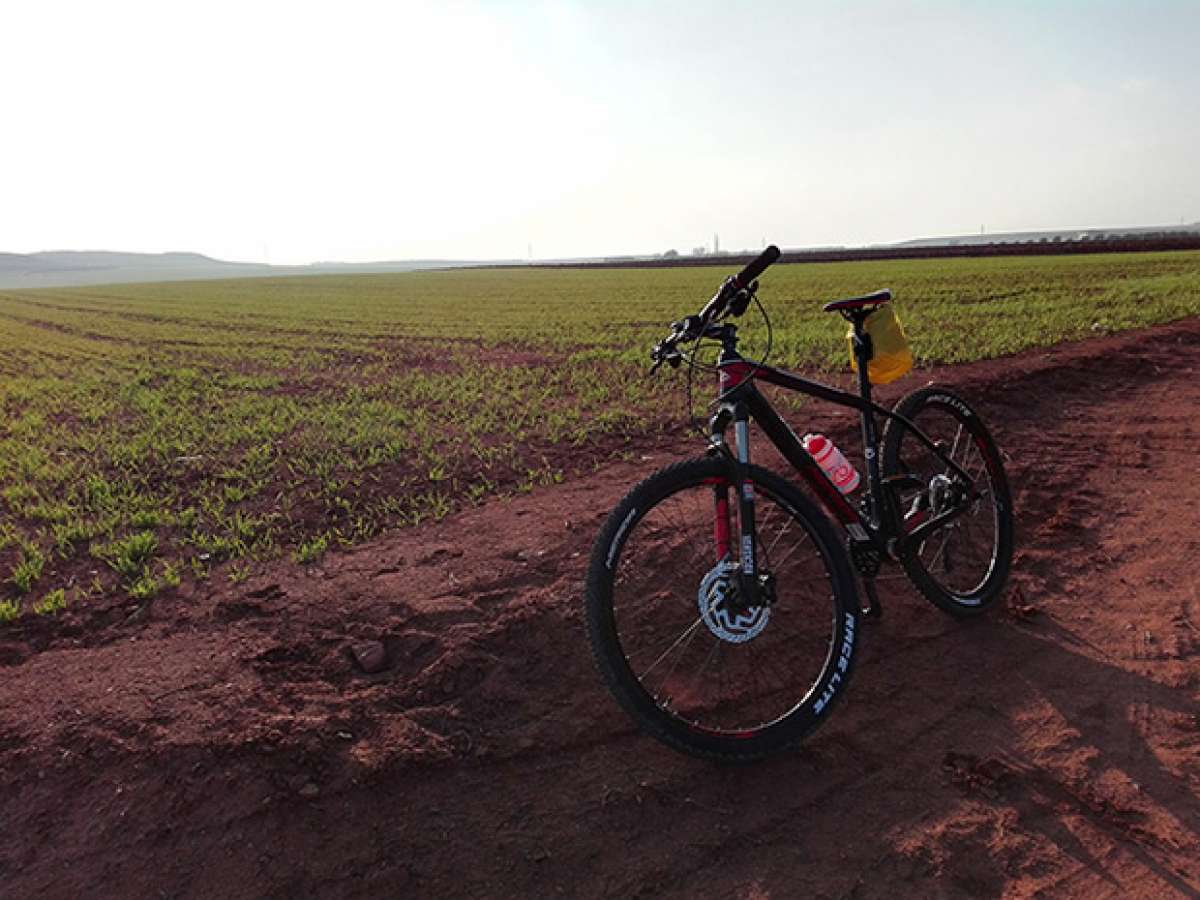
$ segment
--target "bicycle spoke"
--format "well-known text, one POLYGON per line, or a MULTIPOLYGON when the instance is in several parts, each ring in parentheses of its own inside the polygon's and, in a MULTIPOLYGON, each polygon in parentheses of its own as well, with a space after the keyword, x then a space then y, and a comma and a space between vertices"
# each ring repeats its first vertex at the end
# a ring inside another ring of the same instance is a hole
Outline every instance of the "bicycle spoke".
POLYGON ((659 690, 652 693, 656 700, 659 698, 662 692, 670 682, 672 677, 682 661, 686 657, 687 651, 691 644, 696 634, 700 633, 700 629, 692 627, 683 646, 677 655, 676 660, 667 673, 659 682, 659 690))
MULTIPOLYGON (((768 556, 775 548, 778 543, 782 540, 794 523, 790 519, 788 522, 780 532, 776 536, 769 547, 764 550, 768 556)), ((803 537, 808 538, 807 534, 803 537)))
POLYGON ((775 563, 774 567, 776 571, 782 570, 783 564, 801 548, 808 539, 809 535, 805 534, 801 542, 791 546, 787 551, 784 556, 775 563))
POLYGON ((957 462, 956 457, 958 444, 962 434, 963 426, 959 423, 951 449, 947 455, 950 460, 957 462))
POLYGON ((928 569, 932 570, 942 556, 952 533, 950 525, 944 528, 945 535, 937 552, 927 565, 928 569))
POLYGON ((702 679, 705 672, 715 656, 719 655, 724 642, 714 637, 712 647, 706 657, 704 662, 696 673, 692 683, 693 690, 691 696, 700 696, 699 689, 702 683, 702 679))
POLYGON ((694 535, 691 529, 683 525, 681 515, 678 509, 674 510, 676 516, 673 520, 665 505, 662 511, 663 517, 669 520, 688 542, 692 552, 692 559, 702 563, 712 560, 712 556, 694 535))
POLYGON ((639 680, 644 680, 649 674, 673 649, 692 635, 704 621, 704 617, 700 616, 681 634, 677 637, 675 641, 639 676, 639 680))

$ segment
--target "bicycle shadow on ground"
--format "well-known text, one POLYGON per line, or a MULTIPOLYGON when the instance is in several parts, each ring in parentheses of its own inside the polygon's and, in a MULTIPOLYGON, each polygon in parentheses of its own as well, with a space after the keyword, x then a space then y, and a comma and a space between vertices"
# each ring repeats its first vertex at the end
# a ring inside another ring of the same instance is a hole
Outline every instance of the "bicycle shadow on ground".
MULTIPOLYGON (((1200 804, 1188 776, 1200 741, 1200 704, 1186 691, 1133 668, 1161 666, 1161 661, 1107 658, 1046 615, 1027 623, 991 616, 977 622, 946 622, 929 630, 925 618, 904 610, 871 639, 848 697, 828 727, 793 757, 742 770, 719 770, 725 798, 803 779, 822 779, 836 787, 830 798, 815 790, 777 822, 779 844, 797 841, 810 852, 800 868, 818 890, 824 867, 852 861, 854 896, 894 896, 899 884, 933 883, 975 895, 999 895, 1014 878, 1032 878, 1046 887, 1082 868, 1116 892, 1129 861, 1183 896, 1200 896, 1200 804), (839 849, 814 835, 831 832, 853 842, 852 850, 839 849), (804 827, 791 827, 801 809, 804 827)), ((799 872, 795 868, 753 881, 766 896, 794 896, 799 872)), ((1168 662, 1177 670, 1196 672, 1195 658, 1168 662)))

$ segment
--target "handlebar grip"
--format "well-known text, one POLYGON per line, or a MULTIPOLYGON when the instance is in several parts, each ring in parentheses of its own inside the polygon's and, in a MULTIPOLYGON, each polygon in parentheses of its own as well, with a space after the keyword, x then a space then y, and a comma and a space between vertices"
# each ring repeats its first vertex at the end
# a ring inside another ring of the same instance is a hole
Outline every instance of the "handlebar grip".
POLYGON ((781 252, 777 246, 772 244, 765 249, 760 255, 746 266, 735 278, 738 288, 743 289, 749 286, 751 282, 755 279, 780 258, 781 252))
POLYGON ((701 316, 695 315, 690 315, 672 324, 673 333, 680 338, 686 340, 692 340, 696 338, 704 326, 701 316))

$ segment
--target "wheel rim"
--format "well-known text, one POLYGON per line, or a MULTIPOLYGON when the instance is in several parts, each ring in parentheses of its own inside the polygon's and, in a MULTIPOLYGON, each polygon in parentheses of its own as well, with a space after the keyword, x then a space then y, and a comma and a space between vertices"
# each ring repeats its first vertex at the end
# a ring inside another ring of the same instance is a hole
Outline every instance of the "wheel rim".
MULTIPOLYGON (((830 563, 802 520, 764 487, 755 485, 759 559, 775 577, 775 598, 769 607, 746 607, 736 604, 736 562, 716 559, 714 532, 715 491, 732 491, 719 479, 707 478, 680 488, 650 508, 629 530, 613 573, 612 607, 618 644, 634 679, 658 709, 697 730, 746 738, 793 712, 811 694, 827 668, 836 638, 837 610, 830 563)), ((737 535, 736 510, 730 514, 732 534, 737 535)))
MULTIPOLYGON (((995 464, 987 439, 950 407, 929 404, 917 412, 911 420, 970 477, 980 495, 959 515, 920 542, 912 552, 912 558, 938 587, 965 605, 979 603, 976 594, 982 591, 996 565, 1001 539, 1000 508, 996 500, 1000 487, 991 467, 995 464)), ((918 476, 923 487, 900 492, 900 508, 908 523, 922 520, 963 501, 953 496, 959 485, 952 470, 910 432, 902 433, 898 454, 900 471, 918 476)))

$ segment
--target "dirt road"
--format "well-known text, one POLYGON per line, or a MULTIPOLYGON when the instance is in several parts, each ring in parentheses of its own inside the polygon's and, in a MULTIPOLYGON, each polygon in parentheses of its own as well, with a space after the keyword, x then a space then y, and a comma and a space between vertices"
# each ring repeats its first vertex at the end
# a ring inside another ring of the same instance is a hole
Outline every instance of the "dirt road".
POLYGON ((0 630, 0 892, 5 896, 409 896, 944 897, 973 896, 1200 897, 1200 479, 1196 472, 1197 411, 1200 407, 1200 320, 1134 334, 910 377, 896 387, 911 389, 935 374, 981 406, 1006 452, 1018 513, 1018 558, 1005 605, 977 622, 953 622, 896 581, 884 592, 885 616, 869 629, 855 678, 830 723, 792 755, 749 767, 723 768, 679 756, 636 732, 599 685, 582 632, 578 601, 584 561, 600 519, 634 480, 692 449, 688 443, 635 447, 634 458, 563 485, 494 503, 327 558, 314 569, 280 563, 235 586, 222 579, 165 596, 131 622, 127 604, 81 610, 0 630), (350 642, 382 638, 393 664, 378 676, 359 674, 345 653, 350 642))

